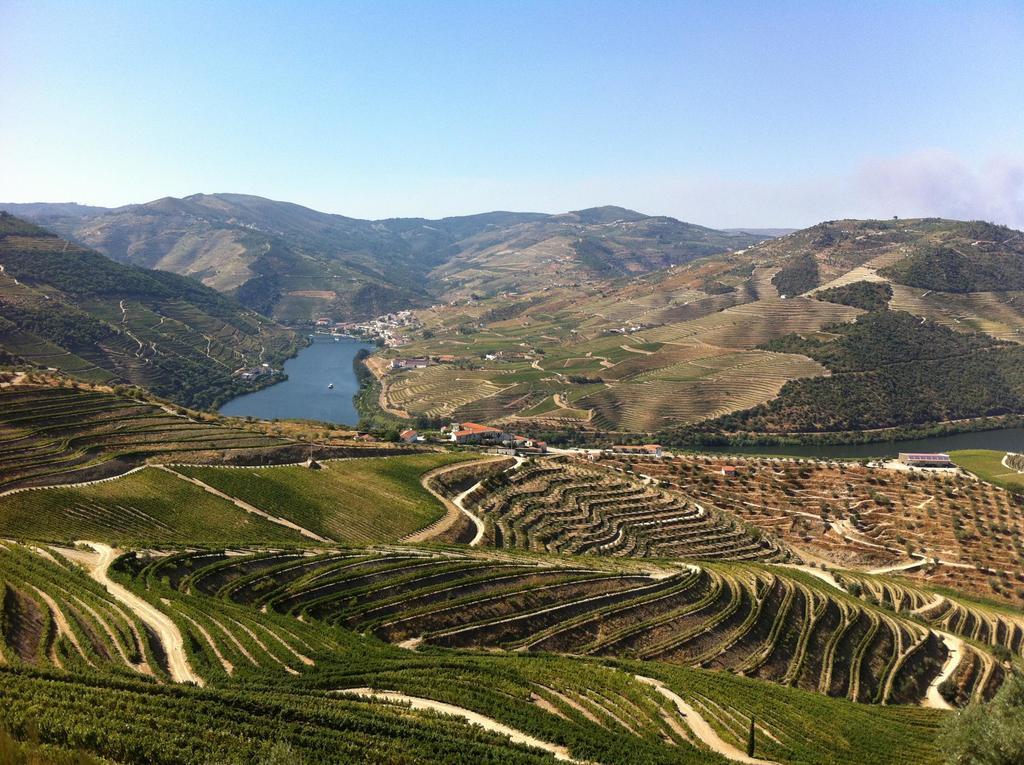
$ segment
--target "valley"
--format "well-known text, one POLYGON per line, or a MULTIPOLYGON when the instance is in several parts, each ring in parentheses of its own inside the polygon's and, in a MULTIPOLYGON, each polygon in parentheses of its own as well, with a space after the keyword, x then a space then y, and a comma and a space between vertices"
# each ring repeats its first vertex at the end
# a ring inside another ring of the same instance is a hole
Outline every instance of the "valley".
POLYGON ((4 2, 0 20, 0 282, 0 765, 1024 765, 1024 123, 1024 3, 976 3, 396 2, 82 2, 4 2))
MULTIPOLYGON (((953 467, 928 472, 877 462, 700 452, 703 444, 826 453, 831 442, 885 454, 872 438, 1013 424, 1023 411, 1013 269, 998 272, 1005 292, 942 292, 949 243, 980 271, 969 285, 989 288, 992 251, 1016 247, 1012 235, 948 221, 838 222, 698 258, 679 248, 638 257, 636 239, 671 223, 604 207, 553 220, 524 220, 434 267, 421 306, 359 322, 320 321, 310 345, 278 372, 303 335, 182 277, 120 265, 9 216, 4 218, 3 348, 10 363, 0 390, 0 688, 7 702, 0 724, 23 742, 29 731, 62 757, 86 751, 108 762, 198 763, 284 756, 305 763, 371 759, 382 748, 407 761, 646 763, 942 763, 941 738, 951 716, 1010 694, 1024 663, 1024 525, 1012 428, 1004 451, 952 451, 953 467), (533 455, 454 445, 442 429, 451 421, 485 423, 552 441, 533 455), (130 700, 141 710, 137 724, 107 731, 100 711, 130 700), (196 739, 196 725, 224 725, 227 718, 260 734, 196 739), (593 448, 657 438, 668 450, 593 448), (595 225, 608 233, 600 245, 571 239, 595 225), (245 408, 268 395, 298 409, 245 408), (210 411, 245 387, 262 389, 210 411), (376 345, 330 335, 358 332, 376 345)), ((997 443, 981 432, 950 437, 985 446, 997 443)), ((301 299, 328 299, 312 286, 301 299)))
POLYGON ((170 198, 112 209, 58 204, 0 204, 0 209, 21 216, 118 261, 187 275, 238 299, 245 306, 287 324, 310 323, 320 316, 342 321, 367 318, 408 307, 429 305, 438 295, 467 295, 476 290, 493 293, 519 281, 538 286, 554 275, 568 282, 601 280, 610 276, 644 272, 749 245, 764 237, 736 231, 719 231, 661 216, 650 216, 617 207, 594 208, 560 215, 499 212, 431 220, 411 217, 372 221, 322 213, 298 205, 241 194, 197 194, 182 199, 170 198))

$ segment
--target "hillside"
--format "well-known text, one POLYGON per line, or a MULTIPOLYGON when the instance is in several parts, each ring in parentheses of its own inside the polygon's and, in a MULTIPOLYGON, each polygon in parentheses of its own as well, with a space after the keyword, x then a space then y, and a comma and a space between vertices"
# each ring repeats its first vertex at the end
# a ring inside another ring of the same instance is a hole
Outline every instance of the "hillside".
MULTIPOLYGON (((240 465, 303 461, 311 455, 308 441, 315 435, 307 428, 244 421, 182 409, 140 391, 116 392, 105 386, 92 386, 58 377, 31 375, 17 384, 0 383, 0 492, 19 487, 95 481, 115 476, 151 460, 240 465)), ((330 434, 318 428, 314 450, 317 457, 366 455, 395 452, 390 446, 351 442, 341 434, 330 434)))
POLYGON ((433 278, 440 281, 443 296, 450 298, 466 297, 473 293, 492 294, 508 290, 522 291, 576 283, 600 283, 606 280, 647 273, 690 261, 696 258, 745 247, 766 237, 739 232, 723 232, 679 221, 671 217, 649 216, 622 208, 609 206, 567 213, 480 233, 458 242, 458 252, 431 273, 433 278))
POLYGON ((66 754, 86 752, 116 762, 360 762, 460 762, 741 763, 754 728, 753 756, 777 765, 885 765, 903 761, 940 765, 937 739, 953 708, 991 698, 1024 659, 1024 624, 1019 615, 1022 515, 1014 497, 1000 488, 958 476, 927 476, 857 465, 748 460, 729 478, 711 458, 549 458, 526 460, 329 440, 318 447, 319 469, 287 464, 309 447, 263 431, 263 424, 173 415, 156 405, 97 390, 19 382, 0 390, 2 474, 17 472, 36 488, 0 493, 0 652, 1 726, 24 744, 66 754), (111 727, 110 714, 131 706, 132 716, 111 727))
POLYGON ((298 348, 298 336, 211 289, 175 274, 119 264, 100 254, 72 244, 32 224, 0 212, 0 350, 8 359, 62 372, 90 382, 138 385, 175 402, 203 409, 253 387, 234 374, 241 368, 265 363, 277 368, 298 348))
POLYGON ((740 232, 721 232, 663 217, 654 217, 609 206, 560 215, 502 212, 429 220, 416 218, 369 221, 322 213, 298 205, 239 194, 199 194, 181 199, 165 198, 144 204, 108 209, 62 204, 3 204, 0 208, 24 216, 119 261, 191 276, 214 288, 233 295, 249 307, 285 322, 302 322, 324 315, 339 319, 365 318, 412 305, 429 305, 436 297, 500 288, 519 281, 535 285, 553 271, 566 280, 592 279, 644 272, 704 255, 740 248, 765 238, 740 232), (527 265, 522 276, 508 276, 507 270, 516 263, 527 265))
MULTIPOLYGON (((409 345, 383 355, 432 355, 447 361, 425 369, 380 373, 380 406, 422 421, 454 419, 503 423, 537 434, 664 433, 657 438, 676 445, 726 437, 815 432, 842 439, 857 431, 882 428, 920 428, 952 420, 988 418, 1024 413, 1019 387, 1019 345, 1024 329, 1024 307, 1012 275, 1024 260, 1019 233, 986 224, 923 218, 916 220, 829 222, 738 250, 639 275, 568 283, 549 274, 548 284, 492 295, 475 295, 419 312, 423 327, 409 345), (945 252, 956 250, 967 263, 956 273, 973 274, 957 292, 943 292, 945 252), (999 281, 1000 291, 963 291, 992 285, 999 281)), ((509 278, 525 268, 507 261, 509 278)), ((626 217, 616 226, 638 225, 626 217)))

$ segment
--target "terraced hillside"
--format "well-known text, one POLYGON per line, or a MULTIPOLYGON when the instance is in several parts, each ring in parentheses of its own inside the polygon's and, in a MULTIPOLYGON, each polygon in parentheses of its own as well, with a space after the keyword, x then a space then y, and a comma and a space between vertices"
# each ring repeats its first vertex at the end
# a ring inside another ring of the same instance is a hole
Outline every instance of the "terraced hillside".
MULTIPOLYGON (((381 373, 381 404, 401 416, 501 423, 535 434, 574 431, 600 439, 606 433, 658 433, 662 442, 696 445, 758 434, 828 434, 833 438, 855 439, 866 429, 921 428, 940 423, 1024 414, 1018 343, 1024 322, 1016 309, 1022 240, 1018 232, 985 224, 929 219, 889 221, 833 221, 735 251, 620 281, 565 283, 554 275, 540 288, 509 283, 504 292, 482 298, 477 293, 417 313, 423 325, 403 347, 384 356, 433 356, 443 363, 426 369, 381 373), (870 335, 869 349, 884 341, 901 346, 898 358, 916 362, 905 367, 891 359, 853 369, 835 363, 835 350, 857 335, 870 335), (860 304, 843 296, 873 288, 883 290, 875 300, 860 304), (963 289, 949 281, 957 273, 965 274, 963 289)), ((558 264, 556 251, 544 256, 558 264)))
POLYGON ((961 656, 951 679, 955 687, 944 689, 946 697, 960 705, 973 698, 989 698, 1007 675, 1008 662, 1024 656, 1024 618, 1019 611, 999 603, 963 597, 953 590, 926 587, 899 577, 873 577, 850 571, 835 575, 843 586, 865 599, 882 604, 900 613, 908 613, 935 630, 962 637, 958 650, 961 656))
POLYGON ((1019 607, 1024 598, 1024 512, 1018 499, 1005 489, 957 474, 886 469, 849 463, 681 455, 671 459, 601 459, 604 464, 654 477, 710 507, 728 512, 775 535, 801 554, 845 567, 900 568, 903 574, 930 585, 953 587, 966 592, 998 597, 1019 607), (735 468, 735 475, 722 475, 723 465, 735 468))
POLYGON ((477 460, 479 455, 439 452, 404 455, 397 450, 392 456, 362 459, 346 459, 322 462, 319 471, 293 465, 246 468, 199 466, 174 467, 175 472, 300 526, 323 539, 346 544, 369 544, 395 541, 432 525, 445 515, 444 507, 420 485, 423 475, 458 463, 477 460))
POLYGON ((553 758, 594 763, 723 763, 742 755, 751 716, 756 720, 756 756, 780 763, 832 762, 844 765, 885 765, 895 753, 926 765, 939 763, 933 740, 942 716, 932 710, 862 705, 745 678, 650 661, 630 663, 539 654, 529 660, 513 654, 481 654, 439 649, 415 653, 364 637, 323 620, 291 617, 255 605, 343 577, 369 598, 349 597, 346 602, 360 610, 395 602, 399 595, 426 595, 447 566, 451 581, 496 587, 516 571, 591 583, 632 576, 682 587, 684 572, 567 567, 531 557, 426 553, 409 548, 384 551, 350 549, 301 554, 274 551, 250 553, 129 554, 116 560, 108 547, 30 548, 7 541, 0 550, 0 580, 4 589, 0 678, 4 700, 0 725, 65 753, 84 750, 121 762, 194 763, 232 761, 378 761, 382 755, 414 762, 551 762, 553 758))
POLYGON ((732 514, 709 509, 696 500, 689 501, 653 485, 608 471, 558 459, 541 461, 486 479, 462 500, 463 506, 484 520, 486 541, 498 548, 514 548, 579 555, 583 554, 637 557, 679 557, 728 560, 788 560, 788 550, 754 528, 741 525, 732 514))
POLYGON ((144 459, 156 455, 175 456, 180 459, 206 456, 219 460, 230 454, 270 454, 293 443, 258 431, 197 420, 146 400, 138 400, 100 389, 21 384, 0 389, 0 490, 16 486, 62 483, 99 478, 118 474, 144 459))
MULTIPOLYGON (((147 564, 140 575, 170 582, 182 592, 197 590, 238 603, 370 633, 395 644, 534 651, 593 656, 620 657, 721 670, 866 702, 915 703, 922 700, 947 658, 946 644, 927 627, 860 601, 791 568, 718 564, 635 566, 593 566, 580 562, 487 554, 427 553, 398 548, 386 551, 350 551, 303 558, 212 558, 180 556, 147 564)), ((986 695, 999 686, 1001 673, 982 684, 986 695)))
POLYGON ((122 265, 6 214, 0 212, 0 355, 9 359, 62 372, 87 381, 128 383, 145 387, 156 394, 196 408, 210 407, 252 387, 236 375, 237 370, 266 363, 276 368, 299 347, 297 335, 208 288, 175 274, 122 265))
POLYGON ((44 488, 22 491, 0 497, 0 524, 6 533, 20 538, 70 544, 79 539, 99 540, 120 546, 136 545, 243 544, 274 544, 288 546, 308 544, 309 540, 295 529, 243 509, 227 497, 215 495, 167 470, 156 467, 147 467, 129 475, 81 486, 44 488))
POLYGON ((360 450, 351 449, 347 458, 323 460, 315 470, 302 465, 269 465, 261 467, 210 467, 198 465, 153 464, 117 477, 81 484, 14 490, 0 496, 0 525, 6 533, 22 539, 69 544, 81 538, 120 546, 159 546, 278 545, 291 548, 322 544, 361 544, 393 542, 430 527, 447 516, 444 505, 421 484, 421 477, 468 460, 475 466, 475 456, 438 452, 419 453, 393 449, 388 457, 353 458, 360 450))

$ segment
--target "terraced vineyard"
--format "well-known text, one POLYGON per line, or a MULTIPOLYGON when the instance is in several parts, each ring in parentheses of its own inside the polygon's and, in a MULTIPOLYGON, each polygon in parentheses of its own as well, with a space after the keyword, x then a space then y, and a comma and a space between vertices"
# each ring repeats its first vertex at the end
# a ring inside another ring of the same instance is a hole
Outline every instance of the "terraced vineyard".
POLYGON ((85 578, 80 570, 56 553, 38 548, 34 551, 15 543, 3 543, 0 547, 0 579, 3 583, 3 643, 0 648, 4 664, 16 667, 44 667, 82 672, 107 672, 119 675, 141 675, 167 680, 169 676, 161 661, 159 644, 140 620, 96 583, 85 578))
POLYGON ((710 511, 697 502, 686 502, 678 496, 609 471, 560 460, 547 460, 487 479, 463 501, 466 507, 479 515, 486 524, 485 538, 492 546, 563 553, 637 557, 670 556, 731 560, 785 560, 789 554, 785 548, 751 528, 747 528, 727 514, 710 511))
POLYGON ((861 312, 857 309, 802 297, 788 298, 771 297, 732 307, 698 320, 667 325, 640 334, 647 341, 674 342, 699 342, 710 345, 729 348, 752 348, 789 333, 814 332, 829 324, 844 321, 850 321, 861 312))
POLYGON ((6 534, 26 539, 68 543, 81 539, 101 540, 116 545, 263 544, 298 545, 308 542, 296 531, 242 510, 229 500, 215 495, 162 469, 149 467, 129 475, 84 486, 43 488, 14 493, 0 498, 0 522, 6 534))
MULTIPOLYGON (((311 439, 309 428, 244 422, 188 412, 156 400, 130 397, 105 389, 68 385, 63 377, 47 382, 0 387, 0 493, 19 487, 86 482, 119 475, 144 462, 190 462, 208 464, 256 464, 297 463, 308 459, 310 444, 296 439, 311 439), (293 433, 295 437, 283 437, 277 433, 293 433)), ((318 458, 365 456, 420 451, 412 447, 356 442, 342 438, 318 439, 315 449, 318 458)))
POLYGON ((740 409, 747 409, 774 398, 787 380, 820 375, 826 371, 818 363, 798 355, 752 352, 728 354, 679 363, 637 375, 579 400, 577 406, 595 409, 594 424, 606 429, 639 432, 650 432, 674 425, 692 423, 740 409))
POLYGON ((1011 493, 992 484, 954 475, 873 468, 855 464, 730 457, 679 457, 669 460, 601 460, 606 464, 666 481, 685 495, 696 498, 709 507, 729 512, 779 537, 794 548, 841 566, 906 567, 904 574, 928 583, 1001 598, 1018 606, 1024 599, 1024 509, 1011 493), (722 465, 736 467, 736 475, 722 476, 722 465))
POLYGON ((116 474, 150 455, 176 455, 190 457, 216 452, 221 456, 231 452, 267 452, 290 443, 258 432, 195 420, 166 410, 157 405, 98 390, 20 385, 0 389, 0 490, 16 486, 89 480, 116 474))
POLYGON ((489 374, 438 366, 410 373, 386 389, 387 404, 392 407, 422 413, 429 417, 439 417, 448 416, 460 406, 492 395, 502 390, 501 386, 491 381, 489 374))
POLYGON ((173 469, 180 475, 197 480, 228 495, 309 530, 325 539, 345 544, 366 544, 395 541, 432 524, 444 515, 444 508, 420 485, 421 476, 437 468, 477 458, 474 454, 431 453, 323 462, 319 471, 291 465, 256 468, 230 468, 182 465, 173 469))
POLYGON ((954 592, 924 588, 896 577, 871 577, 851 572, 843 572, 836 577, 848 588, 860 593, 862 597, 885 605, 898 612, 911 614, 935 630, 953 634, 965 639, 960 648, 961 656, 952 678, 954 689, 950 691, 951 699, 961 705, 972 699, 991 698, 1005 678, 1008 666, 1005 662, 1024 658, 1024 616, 999 604, 975 601, 957 596, 954 592))
POLYGON ((51 368, 92 383, 118 382, 138 385, 185 405, 205 408, 252 388, 234 374, 240 368, 265 363, 278 367, 298 346, 297 335, 211 289, 175 274, 122 265, 2 212, 0 226, 0 350, 42 369, 51 368))
MULTIPOLYGON (((704 765, 728 761, 710 749, 701 715, 726 745, 741 750, 750 714, 757 718, 758 755, 780 761, 881 765, 896 751, 927 765, 939 762, 931 740, 940 718, 934 711, 860 705, 753 680, 650 661, 626 663, 538 654, 527 662, 513 654, 475 654, 437 648, 415 653, 361 636, 341 623, 380 633, 418 620, 445 623, 459 635, 452 605, 465 603, 462 625, 475 628, 473 640, 427 637, 426 642, 470 644, 501 633, 494 595, 508 590, 512 602, 528 596, 552 600, 549 589, 591 588, 605 599, 601 606, 639 607, 643 594, 649 606, 698 586, 705 575, 738 583, 749 574, 766 582, 776 575, 767 569, 740 571, 628 565, 578 567, 533 556, 428 552, 409 547, 386 550, 342 549, 319 552, 206 552, 129 554, 115 561, 113 579, 128 587, 111 594, 104 555, 88 549, 32 548, 9 542, 0 547, 0 581, 4 588, 0 723, 21 734, 28 718, 41 741, 62 750, 85 749, 116 760, 192 764, 210 760, 249 761, 275 753, 309 763, 375 760, 384 752, 416 762, 551 762, 551 755, 588 762, 704 765), (203 689, 171 683, 183 666, 203 689), (109 719, 127 704, 133 712, 115 727, 109 719), (817 723, 826 710, 836 726, 825 732, 817 723), (467 727, 460 716, 482 722, 486 730, 467 727), (684 715, 678 704, 685 698, 697 711, 684 715), (73 561, 88 568, 99 581, 86 578, 73 561), (327 586, 333 587, 335 609, 328 608, 327 586), (432 708, 455 716, 424 714, 432 708), (150 604, 140 617, 138 603, 150 604)), ((815 585, 789 580, 790 586, 812 593, 815 585)), ((564 626, 588 621, 580 609, 564 626)))
POLYGON ((148 564, 142 575, 167 581, 181 592, 196 590, 253 607, 371 633, 391 643, 456 648, 496 648, 592 656, 620 657, 723 670, 864 702, 914 703, 922 699, 946 658, 946 648, 937 635, 924 626, 864 603, 788 568, 721 564, 616 566, 493 554, 423 553, 408 547, 383 551, 349 551, 302 558, 253 556, 237 558, 180 556, 148 564))
POLYGON ((92 539, 120 546, 241 545, 273 544, 291 547, 330 542, 353 543, 392 542, 431 525, 444 515, 444 508, 420 483, 421 474, 474 457, 468 455, 441 453, 398 455, 389 457, 324 461, 318 471, 291 464, 256 468, 157 465, 132 472, 124 476, 83 485, 46 487, 16 491, 0 497, 0 522, 6 533, 24 539, 66 543, 81 539, 92 539))

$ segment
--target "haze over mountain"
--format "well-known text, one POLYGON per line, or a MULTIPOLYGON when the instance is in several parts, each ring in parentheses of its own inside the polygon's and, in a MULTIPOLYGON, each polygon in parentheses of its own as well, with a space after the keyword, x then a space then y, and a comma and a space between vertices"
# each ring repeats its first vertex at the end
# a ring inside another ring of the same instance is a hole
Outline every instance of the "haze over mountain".
POLYGON ((180 199, 168 197, 141 204, 109 209, 65 203, 0 204, 0 209, 22 216, 119 261, 184 274, 238 298, 244 305, 288 323, 324 315, 339 319, 362 318, 413 305, 424 305, 463 289, 491 290, 510 287, 537 275, 572 280, 647 272, 708 255, 746 247, 766 237, 758 234, 719 231, 665 217, 608 206, 561 214, 495 212, 439 219, 399 218, 372 221, 319 212, 299 205, 240 194, 198 194, 180 199), (529 266, 511 275, 512 265, 529 266))

